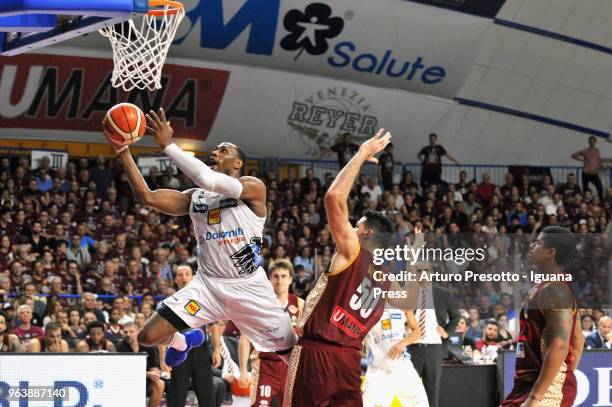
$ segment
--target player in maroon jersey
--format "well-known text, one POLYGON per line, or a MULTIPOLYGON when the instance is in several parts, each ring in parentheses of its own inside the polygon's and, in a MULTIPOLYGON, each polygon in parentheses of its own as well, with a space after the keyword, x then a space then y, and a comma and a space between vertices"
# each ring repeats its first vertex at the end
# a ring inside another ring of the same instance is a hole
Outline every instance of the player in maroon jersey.
MULTIPOLYGON (((357 153, 340 172, 326 193, 324 201, 329 225, 336 247, 330 263, 319 279, 306 300, 304 311, 298 319, 296 329, 300 338, 291 355, 284 400, 284 407, 343 406, 362 406, 360 368, 362 343, 366 335, 382 316, 385 299, 375 293, 376 288, 385 289, 380 282, 373 278, 373 254, 376 249, 386 248, 393 232, 392 222, 381 213, 368 210, 354 228, 350 223, 347 199, 362 165, 367 161, 376 162, 374 155, 383 151, 392 136, 381 129, 375 136, 362 144, 357 153)), ((405 309, 411 308, 404 303, 400 308, 405 309)))
MULTIPOLYGON (((254 352, 252 356, 251 405, 255 407, 273 407, 282 405, 288 365, 274 352, 254 352)), ((293 266, 289 261, 279 260, 272 263, 269 267, 269 277, 276 295, 285 310, 289 315, 294 325, 303 308, 304 300, 288 292, 294 275, 293 266)), ((239 349, 241 386, 246 386, 248 382, 247 364, 251 347, 247 335, 241 335, 239 349)))
POLYGON ((576 250, 576 241, 574 235, 565 229, 557 226, 545 227, 531 247, 529 255, 531 262, 547 277, 546 281, 535 285, 530 291, 520 315, 520 331, 516 346, 516 369, 514 386, 511 392, 502 403, 502 407, 534 407, 539 406, 572 407, 576 396, 576 379, 573 372, 579 363, 585 340, 577 320, 576 303, 574 294, 569 283, 560 281, 558 277, 563 275, 563 268, 570 262, 576 250))

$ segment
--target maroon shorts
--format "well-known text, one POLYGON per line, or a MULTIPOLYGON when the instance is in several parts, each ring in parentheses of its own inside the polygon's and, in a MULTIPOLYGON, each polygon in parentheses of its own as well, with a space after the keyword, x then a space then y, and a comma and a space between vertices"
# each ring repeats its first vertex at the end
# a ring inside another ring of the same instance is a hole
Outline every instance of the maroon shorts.
POLYGON ((253 381, 254 387, 251 398, 253 407, 261 407, 282 406, 286 379, 288 370, 287 364, 283 360, 259 359, 254 363, 253 372, 257 379, 253 381))
POLYGON ((360 352, 352 348, 332 346, 314 341, 300 339, 292 351, 283 407, 324 407, 328 406, 341 407, 359 407, 363 405, 361 389, 361 357, 360 352))
MULTIPOLYGON (((575 376, 573 372, 565 373, 565 380, 561 379, 559 382, 559 386, 552 385, 550 386, 547 394, 555 398, 556 402, 559 407, 572 407, 574 403, 577 393, 577 385, 575 376)), ((517 380, 515 377, 515 382, 512 390, 501 404, 501 407, 519 407, 522 403, 526 401, 535 383, 537 376, 532 378, 529 380, 517 380)))

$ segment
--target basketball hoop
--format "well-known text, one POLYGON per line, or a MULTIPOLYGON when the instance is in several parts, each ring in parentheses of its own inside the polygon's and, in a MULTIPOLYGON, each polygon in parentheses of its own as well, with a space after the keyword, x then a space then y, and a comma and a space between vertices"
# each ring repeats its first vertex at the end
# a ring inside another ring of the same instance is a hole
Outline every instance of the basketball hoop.
POLYGON ((161 89, 161 73, 170 46, 175 36, 178 27, 185 14, 183 4, 177 1, 169 0, 149 0, 149 12, 140 17, 141 21, 136 23, 133 19, 115 25, 104 28, 98 31, 110 40, 113 51, 114 68, 111 81, 114 87, 120 87, 126 91, 136 88, 153 90, 161 89))

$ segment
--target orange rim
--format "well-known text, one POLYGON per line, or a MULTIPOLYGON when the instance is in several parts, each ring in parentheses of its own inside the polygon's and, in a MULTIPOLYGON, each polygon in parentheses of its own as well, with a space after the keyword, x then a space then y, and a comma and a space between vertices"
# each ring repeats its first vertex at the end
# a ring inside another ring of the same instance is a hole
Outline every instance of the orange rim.
POLYGON ((149 0, 149 10, 148 14, 150 15, 157 16, 172 15, 177 13, 178 11, 183 9, 183 4, 177 1, 169 0, 149 0), (166 9, 153 9, 156 8, 163 7, 167 6, 169 7, 166 9))

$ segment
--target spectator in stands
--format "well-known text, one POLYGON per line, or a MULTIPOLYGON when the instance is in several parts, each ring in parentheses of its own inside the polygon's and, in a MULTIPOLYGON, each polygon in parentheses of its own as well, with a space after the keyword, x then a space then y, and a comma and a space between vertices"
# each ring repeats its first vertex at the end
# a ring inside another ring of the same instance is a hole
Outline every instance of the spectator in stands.
POLYGON ((88 311, 83 314, 82 323, 80 329, 79 336, 78 334, 79 339, 86 339, 88 335, 87 327, 91 322, 98 321, 96 318, 95 314, 92 312, 88 311))
POLYGON ((125 337, 118 342, 116 347, 118 352, 129 353, 138 353, 143 352, 147 354, 146 365, 146 387, 149 398, 148 407, 155 407, 159 405, 164 392, 165 384, 161 377, 160 360, 159 352, 157 347, 146 347, 139 344, 137 338, 139 330, 134 322, 127 322, 124 327, 125 331, 125 337))
POLYGON ((77 346, 77 352, 85 353, 94 352, 114 352, 116 351, 115 347, 111 341, 104 337, 105 329, 104 324, 98 321, 92 321, 87 326, 87 333, 88 335, 86 339, 79 342, 77 346))
POLYGON ((83 312, 84 317, 86 312, 92 312, 95 316, 97 320, 103 323, 106 321, 104 314, 96 308, 96 300, 95 295, 89 292, 84 292, 81 297, 81 300, 83 312))
POLYGON ((143 313, 141 312, 137 312, 139 313, 136 313, 135 321, 134 321, 136 325, 139 330, 143 327, 147 319, 143 313))
POLYGON ((301 265, 307 273, 314 274, 314 260, 311 254, 311 247, 307 245, 301 248, 298 256, 296 256, 292 264, 297 267, 301 265))
POLYGON ((292 288, 292 292, 296 295, 303 298, 305 297, 305 294, 309 292, 313 283, 314 273, 308 272, 306 270, 302 264, 295 264, 295 275, 293 279, 292 288))
POLYGON ((350 141, 350 133, 345 133, 340 137, 342 137, 341 141, 337 141, 330 149, 337 154, 339 168, 343 168, 348 162, 351 157, 358 151, 359 147, 358 145, 350 141))
POLYGON ((108 189, 111 185, 113 179, 112 174, 107 167, 106 163, 106 159, 102 156, 98 156, 96 160, 96 166, 91 169, 90 176, 91 180, 95 183, 96 187, 96 191, 97 195, 101 197, 106 195, 108 189))
POLYGON ((2 274, 0 274, 0 304, 3 304, 8 302, 8 296, 11 291, 11 282, 10 278, 6 275, 2 274))
POLYGON ((592 183, 597 190, 599 196, 603 201, 603 186, 599 174, 601 167, 602 160, 599 149, 596 146, 597 140, 595 136, 590 136, 588 140, 589 147, 585 149, 576 152, 572 154, 572 158, 583 163, 582 176, 582 187, 585 192, 589 188, 589 184, 592 183))
POLYGON ((395 160, 393 154, 393 144, 389 143, 385 148, 378 158, 378 162, 380 174, 382 181, 383 187, 386 191, 390 191, 392 187, 393 183, 393 179, 394 169, 395 160))
POLYGON ((505 312, 497 315, 498 329, 498 335, 496 339, 496 343, 497 341, 503 349, 508 349, 512 346, 514 342, 513 337, 511 333, 508 329, 508 317, 505 312))
POLYGON ((584 299, 592 294, 592 284, 587 273, 585 269, 581 269, 576 277, 575 281, 573 281, 572 286, 577 300, 581 300, 584 299))
POLYGON ((32 309, 30 305, 24 304, 18 307, 17 312, 18 316, 17 327, 13 329, 10 333, 14 334, 19 338, 22 348, 26 349, 32 339, 45 336, 42 328, 32 324, 32 309))
POLYGON ((369 177, 367 180, 367 184, 361 187, 360 194, 368 194, 368 201, 374 204, 377 204, 379 198, 382 194, 382 190, 380 186, 376 177, 369 177))
POLYGON ((24 285, 23 295, 20 300, 20 304, 24 304, 27 299, 31 299, 34 303, 33 310, 32 309, 33 314, 42 315, 44 314, 46 306, 45 302, 41 300, 35 295, 36 291, 36 286, 32 283, 28 283, 24 285))
POLYGON ((463 341, 461 345, 465 347, 470 347, 471 351, 476 349, 476 341, 471 337, 467 335, 468 329, 468 319, 463 316, 461 316, 457 325, 455 331, 463 334, 463 341))
POLYGON ((105 337, 114 343, 116 343, 123 335, 123 330, 124 326, 119 321, 121 317, 121 311, 117 308, 112 308, 109 316, 109 320, 108 327, 105 333, 105 337))
POLYGON ((559 187, 559 191, 564 199, 573 199, 576 193, 581 194, 582 192, 581 187, 577 184, 576 175, 573 173, 569 173, 566 178, 566 182, 559 187))
POLYGON ((500 348, 501 344, 497 342, 499 325, 496 320, 490 319, 485 321, 484 328, 482 335, 482 339, 478 340, 476 344, 476 347, 478 351, 482 352, 485 347, 490 346, 495 346, 500 348))
POLYGON ((490 177, 488 173, 483 173, 482 177, 482 181, 477 188, 477 192, 480 202, 487 205, 493 196, 494 192, 494 185, 490 181, 490 177))
POLYGON ((446 156, 457 165, 461 164, 453 157, 447 153, 443 146, 437 144, 437 134, 433 133, 429 137, 429 145, 424 147, 419 151, 418 158, 422 164, 421 185, 424 189, 432 184, 440 184, 442 180, 441 178, 442 170, 442 157, 446 156))
POLYGON ((19 339, 17 335, 8 333, 7 330, 8 325, 7 322, 7 318, 4 313, 0 312, 0 353, 5 352, 15 353, 21 351, 21 345, 19 339))
POLYGON ((493 317, 493 315, 491 303, 491 299, 487 295, 483 295, 480 297, 479 304, 478 312, 480 318, 485 320, 493 317))
POLYGON ((469 309, 469 327, 466 335, 476 340, 481 338, 484 327, 484 323, 481 321, 479 311, 477 307, 473 307, 469 309))
POLYGON ((586 314, 581 316, 581 328, 585 338, 592 334, 595 330, 595 326, 593 317, 589 314, 586 314))
POLYGON ((62 332, 60 324, 56 322, 49 322, 45 327, 45 331, 44 336, 37 337, 32 339, 27 347, 27 352, 32 353, 65 353, 69 352, 69 347, 67 342, 62 337, 62 332))
POLYGON ((131 309, 131 301, 127 297, 123 296, 119 296, 114 299, 113 304, 113 308, 117 309, 119 312, 118 324, 124 324, 128 322, 134 322, 135 315, 131 309))
POLYGON ((607 316, 603 316, 599 319, 598 326, 598 330, 592 333, 586 337, 586 341, 585 345, 587 349, 612 349, 612 319, 607 316))
POLYGON ((31 245, 31 253, 37 257, 41 256, 45 249, 48 245, 48 239, 41 235, 42 229, 41 223, 38 221, 32 222, 32 228, 27 242, 31 245))
POLYGON ((91 262, 91 257, 87 246, 81 246, 81 238, 78 233, 73 233, 71 239, 71 243, 67 252, 67 259, 77 262, 78 267, 84 268, 86 266, 91 262))
MULTIPOLYGON (((68 326, 72 332, 76 334, 77 338, 82 331, 81 320, 81 312, 78 307, 73 305, 68 310, 68 326)), ((76 347, 76 342, 75 345, 76 347)))

